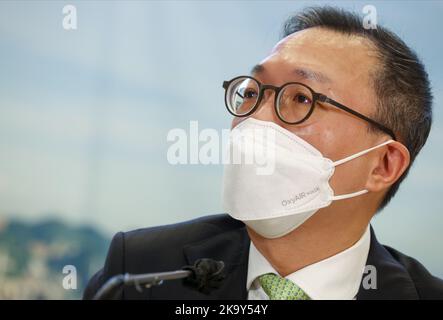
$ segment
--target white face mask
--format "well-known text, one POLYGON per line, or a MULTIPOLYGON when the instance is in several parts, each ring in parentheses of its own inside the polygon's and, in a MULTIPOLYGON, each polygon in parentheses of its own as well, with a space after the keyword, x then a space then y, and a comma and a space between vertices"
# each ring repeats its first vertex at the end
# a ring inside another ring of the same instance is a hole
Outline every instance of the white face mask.
POLYGON ((263 170, 263 156, 260 162, 233 164, 232 161, 225 165, 223 183, 223 206, 225 211, 234 218, 242 221, 256 232, 266 238, 276 238, 284 236, 298 227, 321 208, 329 206, 334 201, 358 196, 368 192, 368 190, 361 190, 350 194, 336 195, 330 186, 329 181, 334 172, 336 166, 361 156, 375 149, 393 142, 392 139, 369 149, 360 152, 335 162, 322 156, 321 152, 304 140, 275 123, 248 118, 231 131, 237 139, 230 139, 229 152, 251 159, 259 155, 264 156, 268 165, 272 164, 272 174, 268 170, 263 170), (267 141, 262 137, 268 137, 267 141))

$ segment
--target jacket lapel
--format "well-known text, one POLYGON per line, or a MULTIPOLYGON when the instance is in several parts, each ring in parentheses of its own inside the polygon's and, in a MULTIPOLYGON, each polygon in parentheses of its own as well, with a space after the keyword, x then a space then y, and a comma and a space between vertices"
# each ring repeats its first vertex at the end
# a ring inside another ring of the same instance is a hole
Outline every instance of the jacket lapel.
POLYGON ((209 297, 205 295, 201 294, 201 299, 247 299, 247 294, 246 285, 247 277, 248 263, 250 240, 245 227, 239 228, 222 233, 198 243, 195 243, 185 246, 183 250, 188 264, 192 264, 197 260, 203 258, 210 258, 216 260, 222 260, 225 264, 225 273, 226 277, 221 287, 211 293, 209 297))
POLYGON ((378 242, 371 225, 371 242, 366 265, 376 267, 371 269, 376 271, 376 288, 369 288, 365 289, 363 285, 365 276, 369 276, 369 272, 363 275, 363 280, 356 298, 359 300, 366 300, 370 299, 374 300, 389 299, 419 299, 414 283, 406 269, 397 261, 392 256, 385 247, 378 242))

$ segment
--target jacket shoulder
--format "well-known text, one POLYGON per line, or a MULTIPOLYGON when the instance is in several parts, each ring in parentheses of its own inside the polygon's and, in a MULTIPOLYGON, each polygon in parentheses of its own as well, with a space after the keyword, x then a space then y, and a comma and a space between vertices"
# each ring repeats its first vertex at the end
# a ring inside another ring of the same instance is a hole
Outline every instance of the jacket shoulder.
POLYGON ((245 226, 242 222, 234 219, 226 214, 218 214, 214 215, 209 215, 186 221, 173 224, 151 227, 138 229, 127 232, 124 232, 125 244, 127 246, 136 245, 142 241, 150 240, 161 241, 162 244, 175 245, 181 245, 192 242, 197 242, 213 236, 217 234, 226 232, 245 226))
POLYGON ((415 285, 418 295, 420 299, 443 299, 443 280, 439 278, 432 275, 420 262, 413 258, 404 254, 397 250, 388 246, 384 246, 389 252, 395 260, 399 262, 405 269, 408 273, 415 285))
POLYGON ((228 214, 219 214, 215 215, 210 215, 187 221, 173 224, 138 229, 126 232, 119 232, 113 237, 109 247, 105 263, 103 267, 91 278, 84 292, 83 299, 91 299, 99 288, 110 278, 116 275, 124 273, 141 273, 156 272, 175 269, 180 269, 186 263, 183 252, 183 247, 187 244, 202 241, 210 237, 236 229, 243 227, 243 223, 230 217, 228 214))

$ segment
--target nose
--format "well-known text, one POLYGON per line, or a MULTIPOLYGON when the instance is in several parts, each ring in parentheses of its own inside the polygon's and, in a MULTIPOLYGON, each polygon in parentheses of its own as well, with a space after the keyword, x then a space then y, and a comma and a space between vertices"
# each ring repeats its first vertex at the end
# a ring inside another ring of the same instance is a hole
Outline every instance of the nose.
POLYGON ((260 104, 255 112, 250 116, 253 118, 258 120, 274 122, 279 125, 281 122, 276 113, 274 104, 275 100, 275 96, 276 92, 271 88, 266 88, 263 93, 263 97, 261 100, 260 104))

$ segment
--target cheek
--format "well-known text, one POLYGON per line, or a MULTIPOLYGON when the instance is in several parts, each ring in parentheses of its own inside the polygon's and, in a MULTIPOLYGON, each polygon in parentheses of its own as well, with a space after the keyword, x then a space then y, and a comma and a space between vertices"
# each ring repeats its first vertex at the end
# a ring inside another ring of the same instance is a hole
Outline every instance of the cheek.
POLYGON ((365 130, 351 121, 346 121, 347 119, 335 123, 332 118, 330 122, 326 128, 322 128, 322 132, 320 136, 321 141, 319 141, 319 150, 322 152, 323 156, 335 161, 345 158, 364 149, 366 146, 366 141, 367 139, 365 130))
POLYGON ((321 122, 317 122, 317 123, 306 125, 307 126, 301 125, 285 128, 287 129, 306 141, 320 151, 324 157, 330 158, 334 159, 334 150, 337 149, 331 146, 336 146, 337 140, 336 134, 335 130, 331 127, 321 122))
POLYGON ((346 163, 340 165, 335 168, 335 171, 331 178, 329 182, 333 190, 335 195, 345 194, 359 191, 365 188, 365 186, 368 174, 368 162, 366 158, 357 158, 346 163))
MULTIPOLYGON (((334 161, 335 161, 345 158, 362 150, 364 147, 357 147, 362 145, 363 138, 359 136, 359 132, 353 129, 351 125, 345 126, 340 130, 331 127, 325 128, 323 133, 321 136, 321 144, 319 150, 321 150, 324 156, 334 161)), ((367 157, 363 156, 358 158, 351 160, 336 167, 334 173, 329 181, 331 186, 334 191, 335 195, 350 193, 358 191, 364 188, 367 179, 368 165, 368 161, 367 157)))
POLYGON ((333 160, 337 158, 337 151, 345 146, 340 144, 341 140, 337 135, 337 131, 331 126, 326 126, 322 123, 318 123, 299 129, 294 133, 312 145, 321 152, 324 157, 328 158, 333 160))

